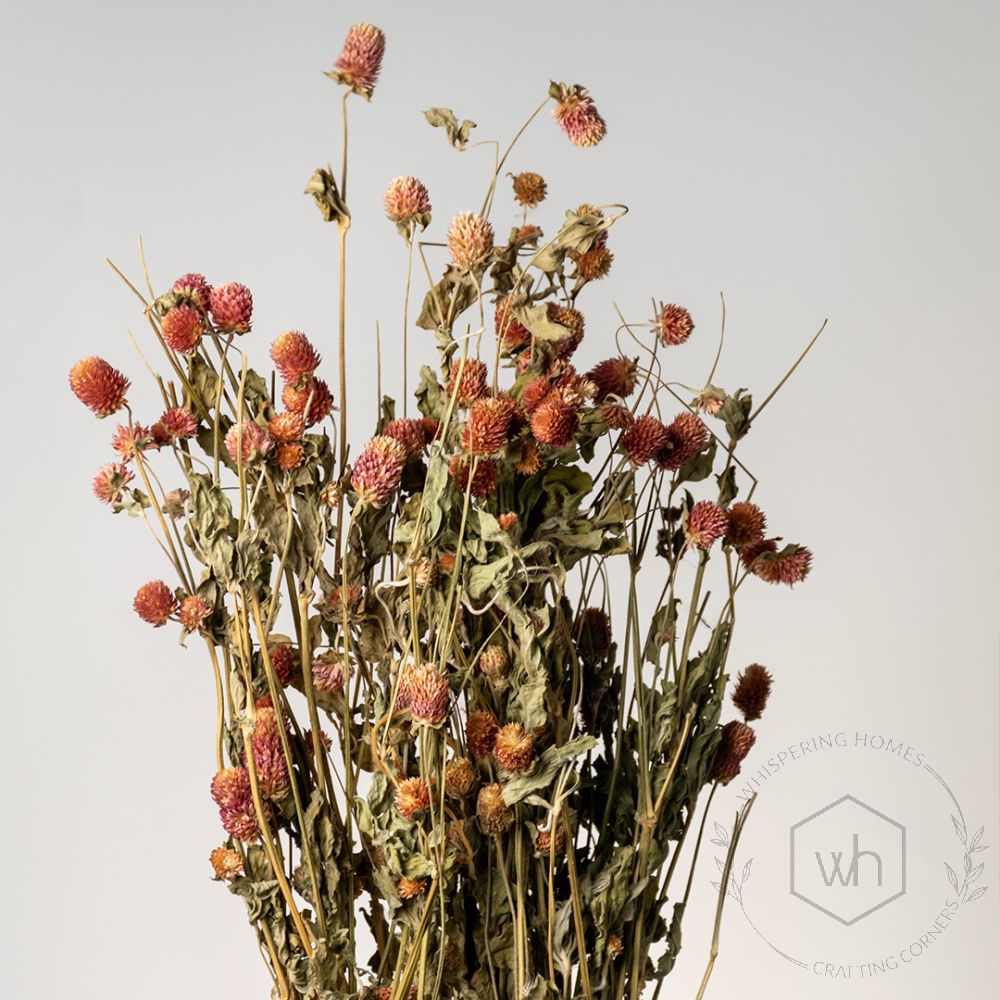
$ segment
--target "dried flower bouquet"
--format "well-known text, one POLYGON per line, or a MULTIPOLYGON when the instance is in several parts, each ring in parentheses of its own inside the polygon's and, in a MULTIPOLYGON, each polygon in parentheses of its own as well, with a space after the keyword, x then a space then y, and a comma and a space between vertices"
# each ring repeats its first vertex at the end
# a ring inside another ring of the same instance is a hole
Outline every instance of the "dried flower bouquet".
MULTIPOLYGON (((166 362, 160 417, 142 424, 128 405, 128 378, 100 357, 81 359, 69 374, 71 390, 100 418, 119 415, 111 459, 93 478, 97 499, 146 523, 173 574, 138 587, 133 609, 154 627, 174 623, 206 646, 217 693, 216 772, 209 785, 227 839, 210 853, 214 876, 244 900, 278 997, 377 996, 382 1000, 458 994, 470 998, 637 997, 674 967, 708 805, 716 789, 738 773, 769 695, 772 676, 758 663, 745 667, 730 692, 736 716, 721 725, 738 591, 748 579, 794 585, 810 571, 810 550, 772 537, 736 450, 758 416, 748 393, 705 384, 694 389, 669 382, 664 370, 695 328, 687 309, 662 303, 648 322, 619 322, 612 354, 583 372, 574 363, 586 329, 579 298, 614 267, 608 232, 624 210, 580 205, 547 235, 527 218, 548 196, 543 176, 526 170, 511 178, 517 218, 504 240, 494 230, 498 187, 517 138, 495 162, 482 206, 454 217, 446 232, 446 269, 425 295, 416 326, 436 339, 436 362, 420 370, 413 415, 385 396, 374 436, 353 455, 348 448, 344 264, 348 233, 346 132, 349 95, 372 98, 385 48, 381 30, 354 25, 330 76, 343 87, 345 157, 339 174, 319 168, 306 188, 336 230, 340 262, 339 385, 335 395, 320 375, 321 353, 300 331, 280 333, 269 348, 277 378, 257 374, 240 348, 251 331, 253 304, 248 288, 187 273, 162 294, 135 292, 166 362), (652 616, 640 613, 643 594, 658 594, 652 616)), ((431 195, 414 177, 399 177, 387 186, 384 208, 409 248, 408 293, 415 251, 429 277, 445 246, 417 238, 431 224, 431 195)), ((605 123, 584 87, 553 84, 529 123, 551 102, 555 120, 575 146, 590 147, 605 137, 605 123)), ((473 124, 439 107, 425 113, 457 149, 467 149, 473 124)), ((721 895, 705 983, 717 950, 721 895)), ((410 331, 405 318, 399 336, 405 358, 410 331)))

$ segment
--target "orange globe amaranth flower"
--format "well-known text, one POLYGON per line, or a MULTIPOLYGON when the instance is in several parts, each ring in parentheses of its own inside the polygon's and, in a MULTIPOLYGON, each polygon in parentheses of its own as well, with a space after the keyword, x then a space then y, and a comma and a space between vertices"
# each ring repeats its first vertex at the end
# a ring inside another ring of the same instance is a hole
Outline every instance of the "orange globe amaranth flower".
POLYGON ((499 728, 497 720, 493 713, 485 710, 478 710, 470 713, 467 720, 466 729, 466 739, 469 749, 476 758, 485 757, 492 753, 499 728))
POLYGON ((203 598, 199 595, 188 595, 181 600, 178 612, 178 620, 187 632, 191 633, 200 630, 213 612, 212 606, 203 598))
POLYGON ((453 264, 461 270, 470 271, 482 267, 486 262, 494 248, 494 230, 488 220, 472 212, 464 212, 454 217, 447 233, 447 243, 453 264))
POLYGON ((310 381, 321 361, 321 356, 302 332, 291 330, 281 334, 271 343, 270 356, 285 383, 299 388, 310 381))
POLYGON ((712 770, 712 778, 725 785, 740 773, 742 762, 753 747, 756 737, 754 731, 742 722, 734 720, 722 727, 722 736, 715 757, 712 770))
POLYGON ((567 336, 560 340, 554 342, 553 346, 557 356, 564 359, 571 356, 582 341, 584 335, 585 323, 583 315, 575 308, 559 305, 553 302, 549 302, 546 309, 547 317, 550 321, 566 328, 568 332, 567 336))
POLYGON ((600 413, 601 418, 609 430, 626 430, 633 425, 635 419, 630 409, 623 405, 607 403, 601 406, 600 413))
POLYGON ((711 501, 700 501, 693 506, 689 512, 684 527, 687 548, 695 547, 707 551, 726 532, 727 518, 726 512, 717 504, 711 501))
POLYGON ((477 816, 482 832, 488 836, 499 836, 506 832, 511 826, 514 820, 513 810, 505 803, 503 796, 503 785, 499 783, 493 783, 482 787, 477 798, 477 816))
POLYGON ((384 205, 387 218, 398 225, 408 227, 411 223, 425 229, 431 219, 431 204, 428 190, 424 184, 413 176, 400 176, 390 182, 384 194, 384 205))
POLYGON ((584 148, 593 146, 600 142, 606 134, 607 128, 586 88, 577 85, 551 84, 550 95, 558 102, 552 112, 553 116, 571 142, 578 147, 584 148))
POLYGON ((333 410, 333 398, 325 381, 319 378, 314 377, 301 387, 286 385, 282 392, 282 400, 286 408, 303 416, 306 427, 310 427, 324 420, 333 410))
POLYGON ((439 555, 437 563, 439 571, 445 574, 449 574, 453 571, 456 564, 456 554, 453 552, 444 552, 439 555))
POLYGON ((792 586, 804 580, 811 570, 812 554, 809 548, 795 544, 787 545, 779 551, 776 540, 767 540, 751 544, 743 548, 740 554, 742 562, 752 573, 768 583, 792 586))
POLYGON ((724 537, 725 543, 739 550, 746 546, 763 540, 766 529, 766 517, 763 511, 755 504, 748 502, 738 502, 731 505, 728 511, 728 520, 727 527, 724 537))
POLYGON ((510 668, 510 661, 506 649, 501 644, 491 644, 484 649, 480 655, 478 662, 479 667, 484 676, 492 683, 504 680, 509 672, 510 668))
POLYGON ((211 287, 202 274, 192 272, 183 275, 175 281, 171 287, 172 291, 188 304, 192 305, 203 313, 207 313, 210 307, 210 297, 211 287))
POLYGON ((123 462, 107 463, 101 467, 93 478, 92 483, 93 492, 102 503, 109 504, 121 503, 125 499, 127 485, 134 478, 133 474, 123 462))
POLYGON ((613 253, 604 246, 596 246, 591 249, 578 255, 575 259, 577 277, 587 281, 595 281, 606 277, 610 271, 613 261, 613 253))
POLYGON ((301 443, 296 442, 292 443, 285 443, 278 446, 276 453, 276 463, 282 471, 290 472, 302 466, 305 460, 305 452, 304 447, 301 443))
POLYGON ((210 854, 210 861, 214 874, 213 878, 217 881, 232 881, 244 873, 244 863, 242 855, 237 851, 223 845, 212 850, 210 854))
POLYGON ((198 419, 193 412, 184 407, 171 407, 164 411, 157 422, 152 428, 153 437, 161 444, 170 444, 177 440, 192 438, 196 436, 198 429, 198 419))
POLYGON ((349 29, 340 54, 335 63, 333 69, 325 74, 346 87, 352 92, 367 99, 371 98, 378 79, 385 50, 385 36, 381 30, 369 23, 360 23, 354 25, 349 29))
POLYGON ((518 523, 518 516, 516 512, 505 512, 498 516, 498 523, 502 530, 509 533, 518 523))
POLYGON ((620 356, 606 359, 595 366, 587 373, 587 377, 596 387, 594 398, 596 402, 604 402, 608 396, 615 396, 625 400, 632 394, 638 382, 637 370, 638 366, 638 359, 631 359, 620 356))
POLYGON ((135 458, 136 454, 145 450, 158 447, 151 429, 138 424, 131 425, 118 425, 112 437, 111 443, 112 447, 118 454, 122 461, 129 462, 135 458))
MULTIPOLYGON (((218 807, 223 826, 230 835, 246 842, 255 840, 261 835, 254 806, 249 773, 245 767, 232 767, 220 770, 213 779, 211 785, 211 794, 218 807)), ((265 817, 270 819, 269 810, 265 810, 265 817)))
POLYGON ((552 384, 547 376, 542 375, 529 381, 521 390, 520 402, 525 411, 529 413, 533 412, 537 407, 549 394, 552 390, 552 384))
POLYGON ((200 342, 204 329, 203 312, 191 305, 178 305, 168 310, 161 320, 161 330, 164 341, 172 350, 185 355, 193 354, 200 342))
POLYGON ((157 628, 167 623, 177 609, 178 605, 177 599, 166 583, 161 580, 154 580, 142 585, 136 593, 132 606, 140 618, 157 628))
POLYGON ((254 721, 254 728, 251 738, 251 745, 253 753, 253 764, 256 771, 261 792, 266 798, 276 803, 281 803, 291 792, 288 762, 284 754, 281 738, 281 728, 283 724, 273 707, 257 707, 254 721))
POLYGON ((424 893, 427 883, 426 879, 411 879, 403 876, 397 883, 397 889, 401 897, 406 900, 416 897, 424 893))
POLYGON ((709 432, 703 421, 696 414, 686 411, 677 416, 667 427, 667 440, 656 456, 657 464, 664 469, 674 471, 680 469, 703 450, 709 439, 709 432))
POLYGON ((528 771, 534 762, 534 739, 532 734, 528 732, 516 721, 499 728, 496 736, 493 754, 498 766, 505 771, 514 773, 528 771))
POLYGON ((383 507, 399 487, 403 469, 407 461, 406 447, 395 438, 382 435, 372 439, 359 456, 352 472, 351 484, 358 496, 360 503, 377 508, 383 507))
POLYGON ((772 686, 772 676, 764 666, 755 663, 748 666, 738 677, 732 696, 733 704, 743 715, 747 722, 760 718, 766 706, 772 686))
POLYGON ((471 496, 480 499, 487 497, 495 488, 499 475, 499 467, 492 458, 469 458, 455 454, 449 462, 449 471, 456 489, 463 493, 468 490, 471 496))
POLYGON ((675 304, 664 305, 653 322, 664 346, 676 346, 682 344, 688 340, 694 328, 693 320, 688 310, 675 304))
POLYGON ((514 197, 518 204, 527 208, 535 208, 545 199, 547 192, 547 186, 543 177, 537 173, 526 171, 512 176, 512 182, 514 197))
POLYGON ((95 355, 78 361, 71 369, 69 376, 69 382, 71 390, 81 402, 99 417, 106 417, 115 413, 126 404, 126 393, 130 385, 128 378, 104 360, 95 355))
POLYGON ((237 282, 233 282, 212 287, 209 298, 209 305, 213 322, 219 330, 226 333, 243 334, 250 330, 253 310, 252 294, 247 287, 237 282))
POLYGON ((508 442, 510 427, 514 415, 515 403, 511 398, 503 396, 476 399, 471 405, 467 424, 462 434, 462 448, 472 454, 483 456, 491 456, 501 451, 508 442))
POLYGON ((268 657, 279 684, 283 687, 287 686, 294 673, 296 664, 296 654, 294 649, 286 643, 281 643, 268 646, 268 657))
POLYGON ((445 767, 445 791, 454 798, 462 798, 471 793, 477 781, 478 773, 473 761, 468 758, 463 757, 451 760, 445 767))
POLYGON ((670 440, 667 429, 658 419, 651 415, 644 415, 637 418, 621 436, 620 446, 627 455, 632 466, 636 468, 647 463, 660 453, 670 440))
POLYGON ((407 819, 412 819, 419 814, 427 811, 430 806, 430 790, 426 781, 418 777, 403 779, 397 787, 394 800, 397 811, 407 819))
POLYGON ((246 466, 266 459, 276 444, 267 430, 253 421, 243 421, 233 425, 226 434, 224 442, 231 459, 235 463, 246 466))
POLYGON ((460 406, 468 406, 486 392, 487 366, 480 360, 473 358, 467 358, 463 361, 459 360, 451 363, 447 391, 448 397, 455 396, 456 404, 460 406))
POLYGON ((301 440, 305 432, 305 421, 302 413, 286 410, 278 414, 269 421, 268 426, 269 431, 274 440, 280 444, 287 444, 301 440))
POLYGON ((530 427, 536 442, 554 447, 562 447, 571 443, 579 426, 579 414, 576 406, 569 401, 565 390, 554 390, 532 411, 530 427))
POLYGON ((404 446, 407 456, 407 462, 413 462, 418 460, 422 457, 427 441, 425 426, 421 419, 414 419, 400 418, 387 422, 382 429, 382 435, 397 439, 404 446))
POLYGON ((531 333, 515 317, 508 298, 504 298, 497 301, 494 315, 496 335, 504 350, 513 351, 531 342, 531 333))
POLYGON ((400 681, 398 697, 399 705, 408 709, 413 720, 419 724, 435 727, 440 726, 447 716, 450 700, 450 689, 447 676, 428 664, 407 666, 400 681))
POLYGON ((515 471, 520 474, 528 476, 533 475, 540 470, 542 463, 541 456, 537 445, 534 440, 529 439, 521 442, 521 452, 519 460, 515 463, 515 471))

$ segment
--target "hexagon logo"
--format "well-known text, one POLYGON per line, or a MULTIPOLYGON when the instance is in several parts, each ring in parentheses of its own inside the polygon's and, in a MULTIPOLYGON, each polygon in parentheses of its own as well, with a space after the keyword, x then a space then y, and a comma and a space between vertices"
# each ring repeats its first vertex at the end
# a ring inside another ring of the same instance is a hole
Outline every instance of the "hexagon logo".
POLYGON ((904 895, 906 890, 906 830, 902 825, 848 793, 790 827, 790 890, 793 895, 846 926, 853 924, 904 895))

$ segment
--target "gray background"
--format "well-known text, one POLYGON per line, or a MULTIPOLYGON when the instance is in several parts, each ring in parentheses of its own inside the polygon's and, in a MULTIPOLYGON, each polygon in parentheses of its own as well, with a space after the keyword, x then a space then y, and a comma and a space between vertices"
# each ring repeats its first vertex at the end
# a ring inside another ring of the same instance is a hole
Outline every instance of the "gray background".
MULTIPOLYGON (((152 632, 129 609, 136 585, 164 571, 139 523, 110 517, 90 496, 89 476, 106 459, 111 425, 90 420, 64 387, 72 361, 102 353, 136 377, 135 403, 155 406, 125 331, 142 335, 142 317, 102 259, 109 255, 137 279, 136 235, 142 232, 159 289, 186 269, 247 283, 256 293, 255 330, 244 346, 259 363, 276 332, 300 327, 334 358, 334 234, 300 191, 314 167, 339 156, 337 86, 323 78, 351 21, 374 20, 389 36, 384 76, 371 106, 352 100, 350 343, 356 444, 373 418, 374 326, 383 323, 386 388, 396 387, 404 246, 381 214, 380 194, 391 176, 413 172, 430 185, 438 237, 452 214, 479 204, 489 161, 485 148, 456 156, 418 112, 442 104, 480 122, 478 138, 509 138, 554 78, 589 85, 610 128, 597 150, 574 150, 546 117, 530 131, 510 166, 542 171, 551 183, 543 226, 580 202, 627 202, 632 212, 613 232, 614 276, 587 297, 586 362, 610 353, 612 295, 632 319, 648 319, 651 296, 688 305, 699 325, 694 340, 674 354, 677 379, 702 381, 715 348, 721 289, 729 305, 729 341, 717 382, 766 392, 826 315, 830 329, 746 444, 773 527, 814 547, 815 574, 797 591, 747 588, 735 658, 768 663, 778 682, 751 764, 814 733, 865 730, 919 745, 993 844, 997 834, 997 310, 997 5, 985 2, 749 2, 541 5, 117 2, 2 4, 3 322, 6 359, 3 761, 1 993, 13 998, 264 997, 267 985, 238 901, 208 879, 207 854, 220 835, 207 787, 213 770, 211 674, 201 652, 179 650, 171 630, 152 632)), ((846 937, 790 903, 780 875, 755 883, 755 924, 814 953, 864 951, 867 940, 906 943, 941 905, 949 805, 939 791, 849 754, 776 782, 757 804, 748 837, 761 862, 787 849, 788 823, 865 784, 914 831, 935 831, 914 858, 915 897, 846 937)), ((976 994, 996 973, 998 851, 985 852, 987 895, 964 911, 918 966, 854 987, 873 997, 976 994)), ((734 908, 727 918, 712 995, 789 998, 849 991, 795 968, 766 948, 734 908)), ((686 948, 665 996, 691 996, 707 955, 714 869, 709 857, 685 930, 686 948)), ((497 229, 507 231, 511 202, 502 186, 497 229)), ((726 822, 737 801, 732 788, 717 801, 726 822)))

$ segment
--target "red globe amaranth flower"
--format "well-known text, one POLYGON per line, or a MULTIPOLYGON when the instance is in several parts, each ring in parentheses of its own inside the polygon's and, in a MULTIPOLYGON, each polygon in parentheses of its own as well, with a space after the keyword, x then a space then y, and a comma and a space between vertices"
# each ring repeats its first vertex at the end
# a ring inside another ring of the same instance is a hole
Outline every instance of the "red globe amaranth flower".
POLYGON ((405 818, 413 819, 419 814, 427 811, 430 807, 430 790, 426 781, 418 776, 401 780, 397 787, 394 800, 397 811, 405 818))
POLYGON ((642 415, 621 435, 620 446, 625 452, 632 466, 638 468, 658 455, 669 441, 668 430, 658 419, 651 415, 642 415))
POLYGON ((477 800, 477 817, 482 832, 488 836, 499 836, 506 832, 511 826, 514 820, 513 810, 505 803, 503 796, 503 785, 499 783, 493 783, 483 786, 480 790, 477 800))
POLYGON ((746 546, 763 540, 766 529, 766 517, 763 511, 755 504, 748 502, 738 502, 731 505, 728 511, 728 521, 724 539, 726 544, 730 545, 738 550, 746 546))
POLYGON ((454 217, 447 233, 447 243, 453 264, 461 270, 473 270, 485 264, 494 247, 494 230, 488 220, 472 212, 464 212, 454 217))
POLYGON ((694 328, 693 320, 687 309, 674 304, 670 304, 662 307, 654 322, 664 346, 674 346, 682 344, 688 340, 694 328))
POLYGON ((198 595, 187 595, 180 603, 178 614, 178 620, 187 632, 194 632, 200 630, 213 611, 212 607, 205 599, 198 595))
POLYGON ((594 396, 595 402, 602 402, 612 395, 624 399, 628 398, 634 390, 638 381, 637 373, 638 359, 629 359, 621 356, 606 359, 595 366, 587 373, 587 378, 595 384, 597 390, 594 396))
POLYGON ((133 460, 138 452, 157 448, 158 445, 151 430, 139 424, 130 425, 118 425, 112 437, 111 445, 125 463, 133 460))
POLYGON ((499 475, 499 468, 495 460, 488 458, 473 458, 456 455, 449 461, 449 471, 456 489, 463 493, 468 489, 471 496, 481 499, 487 497, 495 488, 499 475))
POLYGON ((411 222, 425 228, 429 224, 432 209, 428 190, 424 184, 413 176, 400 176, 392 180, 387 187, 384 196, 384 205, 387 218, 398 225, 408 226, 411 222))
POLYGON ((547 186, 543 177, 537 173, 526 171, 512 176, 513 195, 517 203, 525 208, 535 208, 545 199, 547 192, 547 186))
POLYGON ((560 306, 556 303, 550 301, 547 306, 547 317, 550 321, 566 328, 568 332, 566 337, 553 343, 553 347, 557 356, 564 359, 570 357, 575 351, 583 339, 585 324, 583 315, 575 308, 560 306))
POLYGON ((633 425, 635 419, 629 407, 617 404, 603 404, 600 411, 601 418, 609 430, 626 430, 633 425))
POLYGON ((503 449, 507 442, 516 404, 511 398, 503 396, 488 398, 481 398, 474 401, 470 407, 468 421, 462 436, 462 448, 472 454, 483 456, 494 455, 503 449))
POLYGON ((296 662, 296 655, 294 649, 288 644, 282 643, 268 646, 268 656, 272 668, 279 683, 284 687, 288 684, 294 673, 296 662))
POLYGON ((591 249, 576 256, 575 260, 577 277, 586 281, 595 281, 604 278, 610 271, 613 260, 613 253, 604 246, 596 246, 591 249))
POLYGON ((505 771, 516 773, 529 770, 534 760, 534 737, 517 722, 512 722, 500 728, 496 735, 493 753, 498 766, 505 771))
POLYGON ((726 512, 717 504, 711 501, 700 501, 691 508, 684 527, 687 547, 696 547, 706 551, 725 533, 727 522, 726 512))
POLYGON ((346 587, 335 585, 325 597, 325 603, 332 613, 340 617, 346 604, 349 614, 352 614, 362 598, 360 587, 350 582, 346 587))
POLYGON ((238 851, 223 845, 212 850, 210 854, 210 861, 214 874, 214 880, 231 882, 244 873, 244 863, 243 858, 238 851))
POLYGON ((288 763, 283 750, 280 728, 283 724, 273 707, 257 707, 255 714, 251 745, 253 753, 253 762, 262 796, 278 804, 291 793, 288 763))
POLYGON ((403 469, 407 461, 407 452, 405 446, 394 438, 383 435, 372 439, 359 456, 353 468, 351 483, 361 503, 380 508, 390 499, 400 484, 403 469))
POLYGON ((81 360, 74 364, 69 375, 69 382, 71 390, 81 402, 99 417, 106 417, 115 413, 126 403, 126 393, 130 384, 128 378, 104 360, 95 355, 81 360))
POLYGON ((554 390, 532 411, 530 427, 536 442, 554 447, 561 447, 571 443, 579 426, 578 408, 567 399, 567 393, 563 390, 554 390))
POLYGON ((382 435, 396 439, 402 444, 406 452, 406 462, 414 462, 421 458, 427 441, 425 427, 421 419, 400 418, 387 422, 382 429, 382 435))
POLYGON ((187 300, 191 304, 205 313, 209 311, 211 288, 202 274, 192 272, 183 275, 173 283, 171 290, 187 300))
POLYGON ((223 826, 230 835, 246 842, 255 840, 261 835, 254 807, 249 773, 245 767, 234 767, 220 770, 213 779, 211 785, 211 794, 218 807, 223 826))
POLYGON ((612 639, 612 628, 609 616, 602 608, 588 607, 579 616, 576 623, 574 634, 578 652, 585 661, 595 663, 604 659, 610 650, 612 639))
POLYGON ((325 74, 348 88, 353 92, 367 99, 371 97, 378 79, 385 50, 385 37, 382 31, 373 25, 366 23, 352 25, 348 32, 342 50, 335 63, 335 69, 325 74))
POLYGON ((424 416, 418 419, 424 432, 425 442, 429 444, 436 438, 439 428, 438 421, 432 417, 428 416, 424 416))
POLYGON ((157 423, 153 425, 152 432, 155 439, 159 444, 170 444, 177 440, 191 438, 197 434, 198 426, 198 419, 191 411, 183 407, 171 407, 164 411, 157 423))
POLYGON ((203 313, 192 305, 178 305, 168 310, 161 320, 161 329, 164 341, 172 350, 185 355, 193 354, 200 342, 204 329, 203 313))
POLYGON ((558 102, 552 112, 553 116, 573 144, 582 148, 594 146, 603 139, 606 133, 606 123, 599 113, 587 90, 580 86, 553 85, 549 92, 558 102))
POLYGON ((239 283, 233 282, 213 287, 210 292, 209 304, 213 322, 220 331, 228 333, 243 334, 250 330, 253 310, 252 295, 247 287, 239 283))
POLYGON ((328 417, 333 410, 333 398, 325 381, 314 377, 301 388, 287 384, 282 391, 282 401, 287 409, 303 416, 307 427, 311 427, 328 417))
POLYGON ((497 301, 494 314, 496 335, 504 350, 515 350, 531 342, 531 333, 514 316, 509 300, 505 298, 497 301))
POLYGON ((522 407, 529 413, 533 412, 538 406, 552 391, 552 384, 547 376, 542 375, 532 380, 523 387, 520 400, 522 407))
POLYGON ((755 663, 748 666, 738 677, 732 696, 733 705, 743 714, 745 720, 749 722, 760 718, 766 706, 770 694, 772 683, 771 673, 763 666, 755 663))
POLYGON ((431 665, 424 664, 417 666, 411 664, 405 668, 399 685, 398 700, 397 704, 408 709, 413 720, 420 724, 435 727, 443 723, 447 715, 450 699, 449 683, 447 677, 431 665))
POLYGON ((667 427, 667 440, 656 456, 659 466, 664 469, 674 471, 680 469, 703 450, 709 439, 709 432, 703 421, 696 414, 686 411, 677 416, 667 427))
POLYGON ((742 762, 754 745, 756 737, 754 731, 742 722, 734 720, 722 727, 722 737, 713 763, 712 778, 724 785, 739 774, 742 762))
POLYGON ((343 655, 332 650, 323 654, 312 662, 313 681, 316 689, 327 693, 334 694, 342 690, 348 679, 348 673, 345 669, 345 664, 343 655))
POLYGON ((225 445, 233 462, 239 464, 241 460, 244 466, 249 465, 259 460, 264 460, 274 448, 274 442, 267 430, 253 421, 245 421, 232 425, 225 437, 225 445))
POLYGON ((143 585, 138 589, 133 602, 133 607, 136 612, 143 620, 156 627, 160 627, 166 623, 177 609, 178 605, 177 599, 166 583, 161 580, 154 580, 143 585))
POLYGON ((285 444, 298 441, 303 437, 305 430, 305 421, 302 413, 288 410, 278 414, 269 421, 268 429, 272 437, 280 444, 285 444))
POLYGON ((286 331, 278 336, 273 342, 270 349, 270 356, 285 383, 300 388, 310 380, 321 361, 321 357, 305 335, 298 331, 286 331))
POLYGON ((483 710, 470 712, 467 720, 466 729, 466 740, 470 751, 476 758, 485 757, 492 753, 499 727, 496 717, 491 712, 483 710))
POLYGON ((107 463, 101 467, 95 475, 92 481, 93 492, 102 503, 109 504, 121 503, 124 499, 127 485, 134 477, 132 473, 123 462, 107 463))
POLYGON ((812 554, 808 548, 795 544, 787 545, 779 551, 775 540, 767 540, 747 545, 740 553, 742 562, 754 574, 766 582, 774 584, 780 583, 791 586, 804 580, 811 570, 812 554))

